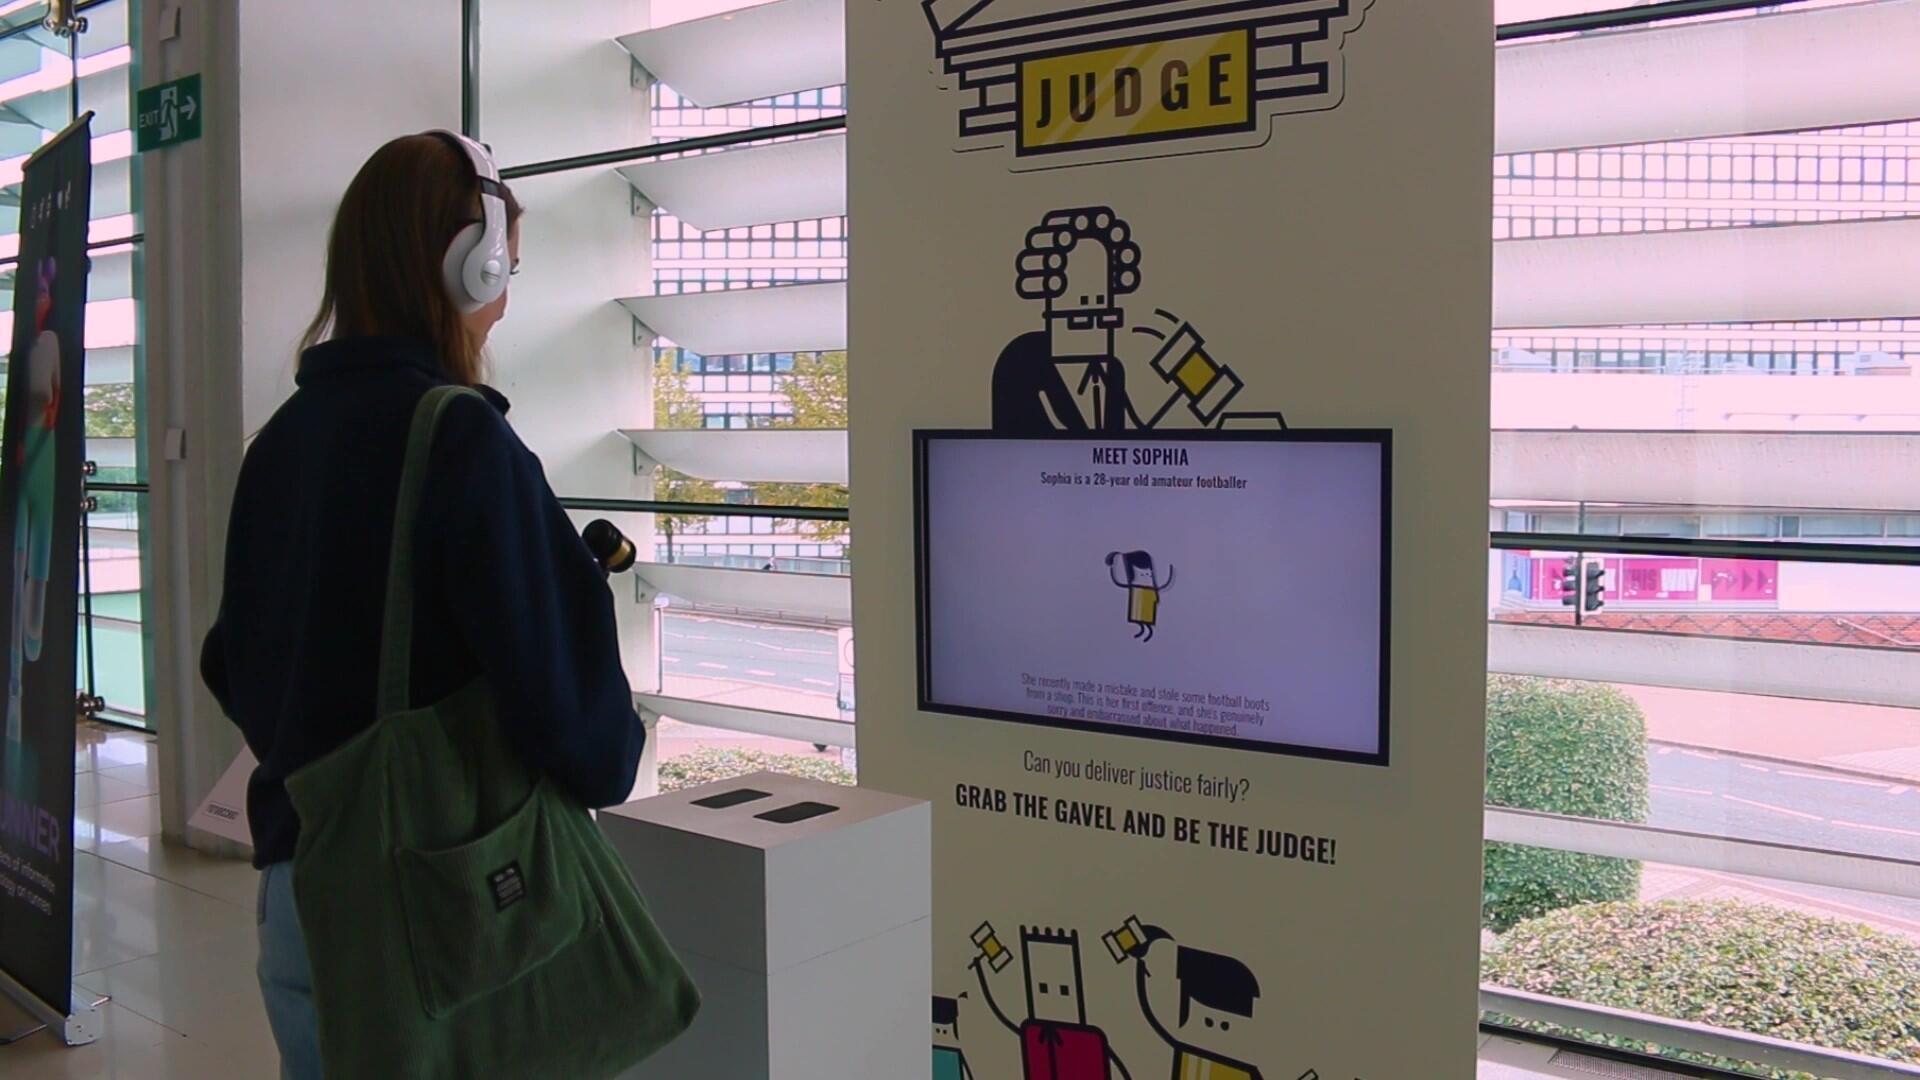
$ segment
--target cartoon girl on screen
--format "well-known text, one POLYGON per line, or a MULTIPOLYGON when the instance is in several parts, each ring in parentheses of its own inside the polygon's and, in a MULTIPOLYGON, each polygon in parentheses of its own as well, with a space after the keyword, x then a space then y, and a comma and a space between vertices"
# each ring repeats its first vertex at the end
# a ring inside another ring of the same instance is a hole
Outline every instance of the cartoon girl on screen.
POLYGON ((47 588, 50 571, 56 480, 56 432, 61 394, 61 345, 56 332, 48 327, 57 263, 49 257, 39 264, 34 314, 36 335, 27 356, 27 416, 13 462, 19 471, 18 495, 15 509, 13 601, 10 670, 6 727, 8 760, 16 759, 22 744, 22 696, 24 664, 38 661, 42 650, 47 588))
POLYGON ((1133 637, 1144 642, 1152 641, 1161 592, 1173 587, 1174 569, 1170 564, 1165 582, 1158 581, 1152 555, 1145 551, 1115 552, 1109 554, 1105 560, 1114 584, 1128 591, 1128 620, 1137 628, 1133 637))

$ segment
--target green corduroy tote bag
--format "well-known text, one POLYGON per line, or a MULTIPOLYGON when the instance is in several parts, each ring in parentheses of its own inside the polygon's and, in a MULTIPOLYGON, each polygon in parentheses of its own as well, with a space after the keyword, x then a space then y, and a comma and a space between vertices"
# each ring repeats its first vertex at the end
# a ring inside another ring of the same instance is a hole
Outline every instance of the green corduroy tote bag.
POLYGON ((434 432, 448 403, 468 389, 442 386, 424 396, 413 419, 400 487, 390 561, 375 725, 287 779, 286 785, 302 826, 292 869, 296 903, 309 950, 325 1074, 332 1078, 602 1078, 628 1068, 685 1031, 699 1007, 699 993, 651 918, 625 867, 584 807, 519 759, 504 734, 484 677, 429 707, 408 708, 413 612, 413 536, 434 432))

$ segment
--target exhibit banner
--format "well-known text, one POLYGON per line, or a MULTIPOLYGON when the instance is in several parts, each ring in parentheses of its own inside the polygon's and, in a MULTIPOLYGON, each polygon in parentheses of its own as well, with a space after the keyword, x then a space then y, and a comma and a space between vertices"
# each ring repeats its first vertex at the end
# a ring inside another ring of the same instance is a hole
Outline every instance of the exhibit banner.
POLYGON ((1383 1080, 1472 1076, 1476 1043, 1484 730, 1493 42, 1492 5, 1395 0, 848 0, 849 208, 860 234, 850 275, 850 460, 860 552, 854 571, 861 782, 934 802, 935 947, 930 1049, 934 1077, 1039 1080, 1383 1080))
POLYGON ((6 378, 4 433, 0 437, 0 534, 12 538, 10 573, 0 577, 0 608, 11 615, 1 627, 9 663, 3 736, 0 740, 0 975, 38 1001, 42 1010, 64 1015, 70 1011, 73 916, 78 558, 84 459, 84 334, 89 264, 87 250, 91 179, 90 113, 27 160, 20 197, 18 260, 13 270, 13 333, 6 378))

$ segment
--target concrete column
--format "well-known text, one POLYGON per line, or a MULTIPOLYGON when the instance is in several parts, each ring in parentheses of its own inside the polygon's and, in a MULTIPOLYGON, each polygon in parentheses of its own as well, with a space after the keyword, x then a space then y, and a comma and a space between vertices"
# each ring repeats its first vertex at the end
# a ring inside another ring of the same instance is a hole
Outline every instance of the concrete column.
POLYGON ((152 0, 141 5, 140 72, 148 84, 198 72, 204 77, 204 137, 195 143, 149 155, 144 162, 148 432, 152 442, 151 559, 154 695, 149 711, 159 731, 162 813, 167 836, 215 851, 220 843, 185 833, 184 822, 240 749, 239 733, 224 719, 198 678, 198 647, 217 610, 229 503, 245 444, 291 391, 297 341, 319 300, 326 232, 341 192, 370 151, 393 136, 426 128, 458 126, 460 111, 460 5, 339 0, 321 5, 285 0, 152 0))

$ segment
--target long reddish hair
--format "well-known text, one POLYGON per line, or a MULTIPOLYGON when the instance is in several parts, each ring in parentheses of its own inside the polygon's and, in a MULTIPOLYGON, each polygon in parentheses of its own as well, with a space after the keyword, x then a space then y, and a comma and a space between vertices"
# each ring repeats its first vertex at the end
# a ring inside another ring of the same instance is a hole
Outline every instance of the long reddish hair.
MULTIPOLYGON (((443 282, 442 265, 448 246, 459 231, 480 218, 479 188, 468 157, 441 135, 419 134, 393 139, 374 153, 353 179, 341 201, 330 233, 324 289, 319 310, 302 339, 302 350, 329 339, 365 336, 395 336, 431 343, 450 382, 468 386, 483 381, 483 358, 443 282)), ((505 196, 509 228, 519 219, 523 209, 509 190, 505 196)))

